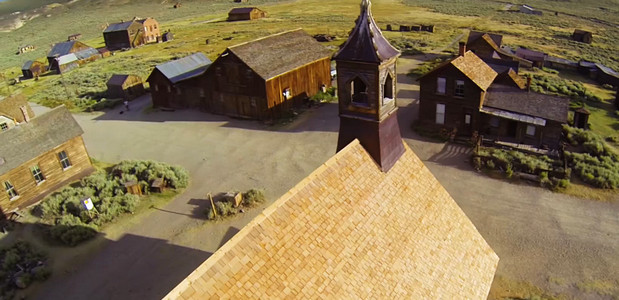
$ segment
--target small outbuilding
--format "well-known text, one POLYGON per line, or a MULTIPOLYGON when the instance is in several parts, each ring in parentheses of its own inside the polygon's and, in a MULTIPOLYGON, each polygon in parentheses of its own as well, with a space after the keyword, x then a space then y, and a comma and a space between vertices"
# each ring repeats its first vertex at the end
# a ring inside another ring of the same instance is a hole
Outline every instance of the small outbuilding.
POLYGON ((574 112, 574 127, 584 129, 588 129, 588 121, 590 113, 586 108, 582 107, 577 109, 574 112))
POLYGON ((591 44, 592 42, 592 34, 591 32, 578 29, 575 29, 572 36, 572 39, 575 41, 591 44))
POLYGON ((145 92, 142 79, 138 75, 133 75, 115 74, 106 82, 107 88, 107 98, 130 100, 138 97, 144 94, 145 92))
POLYGON ((45 66, 43 62, 28 60, 30 61, 26 61, 22 67, 22 71, 24 79, 34 78, 39 76, 39 75, 45 71, 45 66))
POLYGON ((267 16, 266 12, 261 10, 256 7, 241 7, 237 8, 234 8, 228 12, 228 21, 254 20, 255 19, 263 18, 267 16))
POLYGON ((172 41, 174 38, 172 32, 168 31, 168 32, 163 33, 161 37, 163 42, 165 42, 172 41))
POLYGON ((67 39, 67 41, 72 41, 80 39, 82 36, 82 34, 81 33, 77 33, 75 34, 69 35, 67 39))
POLYGON ((522 5, 519 7, 519 11, 522 13, 537 15, 541 15, 543 14, 542 11, 538 10, 535 9, 527 5, 522 5))

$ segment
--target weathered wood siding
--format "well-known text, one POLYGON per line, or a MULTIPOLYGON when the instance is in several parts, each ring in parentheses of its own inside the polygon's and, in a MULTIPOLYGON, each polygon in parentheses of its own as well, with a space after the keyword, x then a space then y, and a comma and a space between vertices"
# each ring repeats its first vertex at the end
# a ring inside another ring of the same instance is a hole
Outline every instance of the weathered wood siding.
POLYGON ((48 194, 68 183, 70 181, 90 173, 94 170, 92 166, 83 141, 81 135, 70 140, 6 173, 0 176, 0 184, 2 184, 2 193, 0 193, 0 208, 6 213, 14 210, 18 208, 23 208, 36 202, 42 199, 48 194), (10 200, 7 193, 4 188, 4 182, 8 180, 13 185, 19 196, 15 200, 10 200), (37 184, 31 172, 30 168, 37 164, 45 178, 43 182, 37 184), (58 156, 61 151, 65 151, 71 164, 69 168, 63 169, 58 156))
POLYGON ((4 115, 10 117, 18 122, 24 122, 25 118, 22 112, 21 107, 26 107, 27 114, 31 118, 36 117, 32 109, 23 95, 18 94, 16 95, 10 96, 0 100, 0 115, 4 115))
POLYGON ((472 128, 478 128, 480 120, 479 108, 486 93, 461 72, 451 65, 448 65, 440 71, 420 79, 420 99, 419 118, 423 123, 428 125, 432 124, 450 129, 457 128, 459 133, 469 133, 472 128), (436 108, 437 104, 445 104, 445 120, 444 125, 440 125, 436 124, 436 108), (464 97, 455 96, 455 88, 456 80, 464 80, 464 97), (446 78, 445 94, 437 94, 437 77, 446 78), (471 114, 471 124, 465 124, 465 114, 471 114))
MULTIPOLYGON (((48 61, 49 69, 57 72, 58 73, 73 69, 73 67, 77 67, 77 62, 63 65, 59 68, 57 60, 56 62, 56 57, 47 57, 48 61)), ((69 53, 73 53, 90 48, 90 47, 80 42, 75 42, 73 46, 69 51, 69 53)))
POLYGON ((200 84, 200 80, 199 77, 189 79, 173 84, 159 71, 155 69, 149 78, 151 95, 154 107, 179 108, 198 108, 202 109, 205 105, 206 99, 206 87, 200 84))
POLYGON ((265 81, 232 52, 228 51, 228 55, 219 57, 208 69, 201 84, 205 89, 208 94, 204 109, 213 113, 223 114, 235 117, 254 118, 259 119, 266 114, 268 108, 266 102, 265 81))
POLYGON ((136 47, 143 44, 143 34, 142 32, 143 30, 140 23, 134 23, 128 27, 128 29, 124 31, 104 32, 103 35, 107 50, 116 50, 126 48, 131 48, 136 47))
POLYGON ((158 40, 161 35, 160 32, 159 24, 155 19, 149 18, 143 22, 143 27, 142 29, 144 33, 143 38, 143 42, 144 44, 151 43, 157 43, 158 40))
POLYGON ((309 64, 305 65, 273 78, 266 82, 266 88, 267 108, 269 112, 267 116, 275 118, 279 117, 284 113, 292 108, 293 105, 297 104, 302 100, 318 93, 322 85, 329 87, 331 86, 330 67, 330 58, 327 57, 309 64), (291 90, 291 97, 287 100, 284 98, 283 91, 288 88, 291 90))
POLYGON ((140 76, 130 75, 125 81, 122 86, 118 85, 107 85, 107 97, 109 98, 116 99, 121 98, 126 100, 130 100, 140 96, 145 93, 144 87, 140 76))
POLYGON ((535 135, 526 135, 527 126, 532 124, 496 117, 481 113, 481 122, 479 130, 480 134, 484 135, 484 138, 516 143, 531 145, 537 147, 541 147, 546 146, 552 149, 557 149, 561 141, 562 131, 562 124, 548 119, 545 126, 535 125, 535 135), (498 126, 492 126, 492 118, 498 118, 498 126))

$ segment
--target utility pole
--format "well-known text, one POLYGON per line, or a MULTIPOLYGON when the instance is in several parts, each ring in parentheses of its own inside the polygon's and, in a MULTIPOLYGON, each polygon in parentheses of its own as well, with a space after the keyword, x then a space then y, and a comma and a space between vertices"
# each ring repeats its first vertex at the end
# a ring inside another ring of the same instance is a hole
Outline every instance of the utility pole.
POLYGON ((63 86, 68 100, 70 99, 70 95, 68 89, 64 80, 64 78, 62 72, 61 73, 60 68, 59 57, 56 57, 55 60, 57 64, 58 71, 60 75, 61 79, 61 82, 63 86))

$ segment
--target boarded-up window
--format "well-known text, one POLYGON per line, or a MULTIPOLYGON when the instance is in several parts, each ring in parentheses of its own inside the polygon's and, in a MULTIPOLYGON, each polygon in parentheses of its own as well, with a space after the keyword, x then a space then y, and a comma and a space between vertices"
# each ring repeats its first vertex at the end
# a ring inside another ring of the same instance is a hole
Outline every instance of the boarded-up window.
POLYGON ((440 77, 438 78, 437 79, 437 91, 436 89, 437 94, 445 94, 446 88, 446 79, 441 77, 440 77))
POLYGON ((444 124, 445 122, 445 105, 443 104, 437 104, 436 107, 436 124, 444 124))

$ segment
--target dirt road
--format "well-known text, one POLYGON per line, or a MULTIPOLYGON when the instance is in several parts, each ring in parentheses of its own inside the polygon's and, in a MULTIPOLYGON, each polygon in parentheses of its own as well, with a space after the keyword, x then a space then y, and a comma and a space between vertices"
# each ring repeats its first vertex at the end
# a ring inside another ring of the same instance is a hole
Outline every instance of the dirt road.
MULTIPOLYGON (((264 187, 271 203, 330 157, 335 152, 338 124, 337 105, 330 104, 308 111, 292 124, 281 127, 270 127, 251 121, 242 121, 193 111, 153 112, 147 108, 149 99, 145 98, 132 102, 131 112, 119 114, 119 109, 102 114, 78 114, 76 118, 85 131, 84 138, 90 155, 102 161, 114 162, 123 159, 153 159, 181 165, 189 170, 193 179, 186 192, 164 207, 157 208, 122 234, 110 234, 100 251, 86 258, 86 263, 71 267, 47 281, 36 296, 41 299, 154 299, 163 296, 228 239, 260 212, 262 208, 254 209, 232 220, 216 223, 204 223, 205 194, 264 187)), ((468 150, 461 147, 426 141, 413 133, 409 126, 417 115, 418 87, 404 75, 418 61, 401 58, 398 68, 399 117, 402 134, 406 141, 455 199, 501 258, 498 274, 514 279, 531 281, 540 286, 586 298, 597 295, 576 290, 571 285, 586 280, 619 280, 619 208, 617 204, 588 201, 550 192, 536 187, 519 186, 488 178, 471 171, 468 162, 468 150), (550 276, 563 279, 566 286, 548 283, 550 276)))

